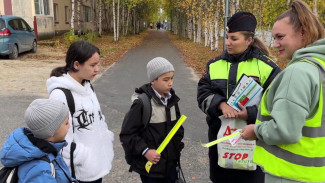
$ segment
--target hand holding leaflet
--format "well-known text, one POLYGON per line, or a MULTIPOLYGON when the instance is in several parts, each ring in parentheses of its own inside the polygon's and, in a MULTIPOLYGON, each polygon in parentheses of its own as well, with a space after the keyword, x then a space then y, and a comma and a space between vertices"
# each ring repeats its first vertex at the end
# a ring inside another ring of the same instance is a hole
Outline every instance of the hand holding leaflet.
POLYGON ((259 104, 262 94, 262 92, 263 88, 251 77, 249 77, 244 74, 243 74, 235 89, 232 94, 229 98, 227 102, 227 104, 234 108, 235 110, 240 111, 240 109, 238 105, 238 103, 242 104, 244 107, 251 106, 259 104))

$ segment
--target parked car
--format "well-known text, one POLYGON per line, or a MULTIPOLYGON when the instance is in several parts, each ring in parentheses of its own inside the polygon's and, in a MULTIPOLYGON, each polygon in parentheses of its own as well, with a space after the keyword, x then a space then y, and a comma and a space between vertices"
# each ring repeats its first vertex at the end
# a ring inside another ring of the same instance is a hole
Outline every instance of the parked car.
POLYGON ((35 53, 37 50, 37 40, 35 34, 34 29, 30 27, 26 21, 22 18, 17 16, 5 15, 0 15, 0 55, 9 55, 9 59, 14 59, 18 58, 19 53, 30 51, 35 53))

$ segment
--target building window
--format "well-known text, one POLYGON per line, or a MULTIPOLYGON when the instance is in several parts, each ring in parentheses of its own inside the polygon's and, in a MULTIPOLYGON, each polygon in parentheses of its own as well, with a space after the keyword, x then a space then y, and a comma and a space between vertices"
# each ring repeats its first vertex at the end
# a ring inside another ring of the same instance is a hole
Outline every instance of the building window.
POLYGON ((49 0, 34 0, 35 8, 35 13, 38 15, 50 15, 49 0))
POLYGON ((54 9, 54 20, 55 22, 59 22, 58 13, 58 4, 54 3, 53 7, 54 9))
POLYGON ((91 18, 90 16, 91 14, 90 7, 84 6, 83 5, 84 9, 83 7, 84 11, 84 22, 89 22, 91 18))
POLYGON ((65 6, 65 22, 69 22, 68 19, 69 15, 68 17, 69 10, 69 7, 67 6, 65 6))

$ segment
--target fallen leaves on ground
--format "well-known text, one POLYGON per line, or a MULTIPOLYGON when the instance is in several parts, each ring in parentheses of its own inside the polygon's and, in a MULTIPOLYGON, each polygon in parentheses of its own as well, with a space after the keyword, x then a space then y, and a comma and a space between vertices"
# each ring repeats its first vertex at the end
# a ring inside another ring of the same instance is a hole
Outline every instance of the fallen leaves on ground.
POLYGON ((179 39, 177 35, 174 35, 170 33, 169 36, 172 42, 182 54, 184 59, 188 66, 192 67, 199 75, 202 75, 205 71, 206 64, 209 60, 213 59, 222 53, 222 42, 219 42, 219 48, 221 48, 217 51, 211 51, 209 47, 206 47, 203 45, 195 43, 191 40, 183 39, 179 39))

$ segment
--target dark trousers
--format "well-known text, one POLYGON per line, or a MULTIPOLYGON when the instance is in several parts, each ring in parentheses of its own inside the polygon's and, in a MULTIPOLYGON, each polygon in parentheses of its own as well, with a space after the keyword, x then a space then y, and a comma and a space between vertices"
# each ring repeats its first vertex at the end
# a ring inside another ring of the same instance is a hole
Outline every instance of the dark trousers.
POLYGON ((99 179, 94 181, 87 182, 79 181, 78 179, 78 183, 102 183, 102 178, 99 179))
POLYGON ((160 178, 154 178, 142 175, 140 175, 140 177, 142 181, 142 183, 175 183, 175 182, 177 178, 177 174, 176 170, 174 171, 172 171, 168 177, 160 178))

